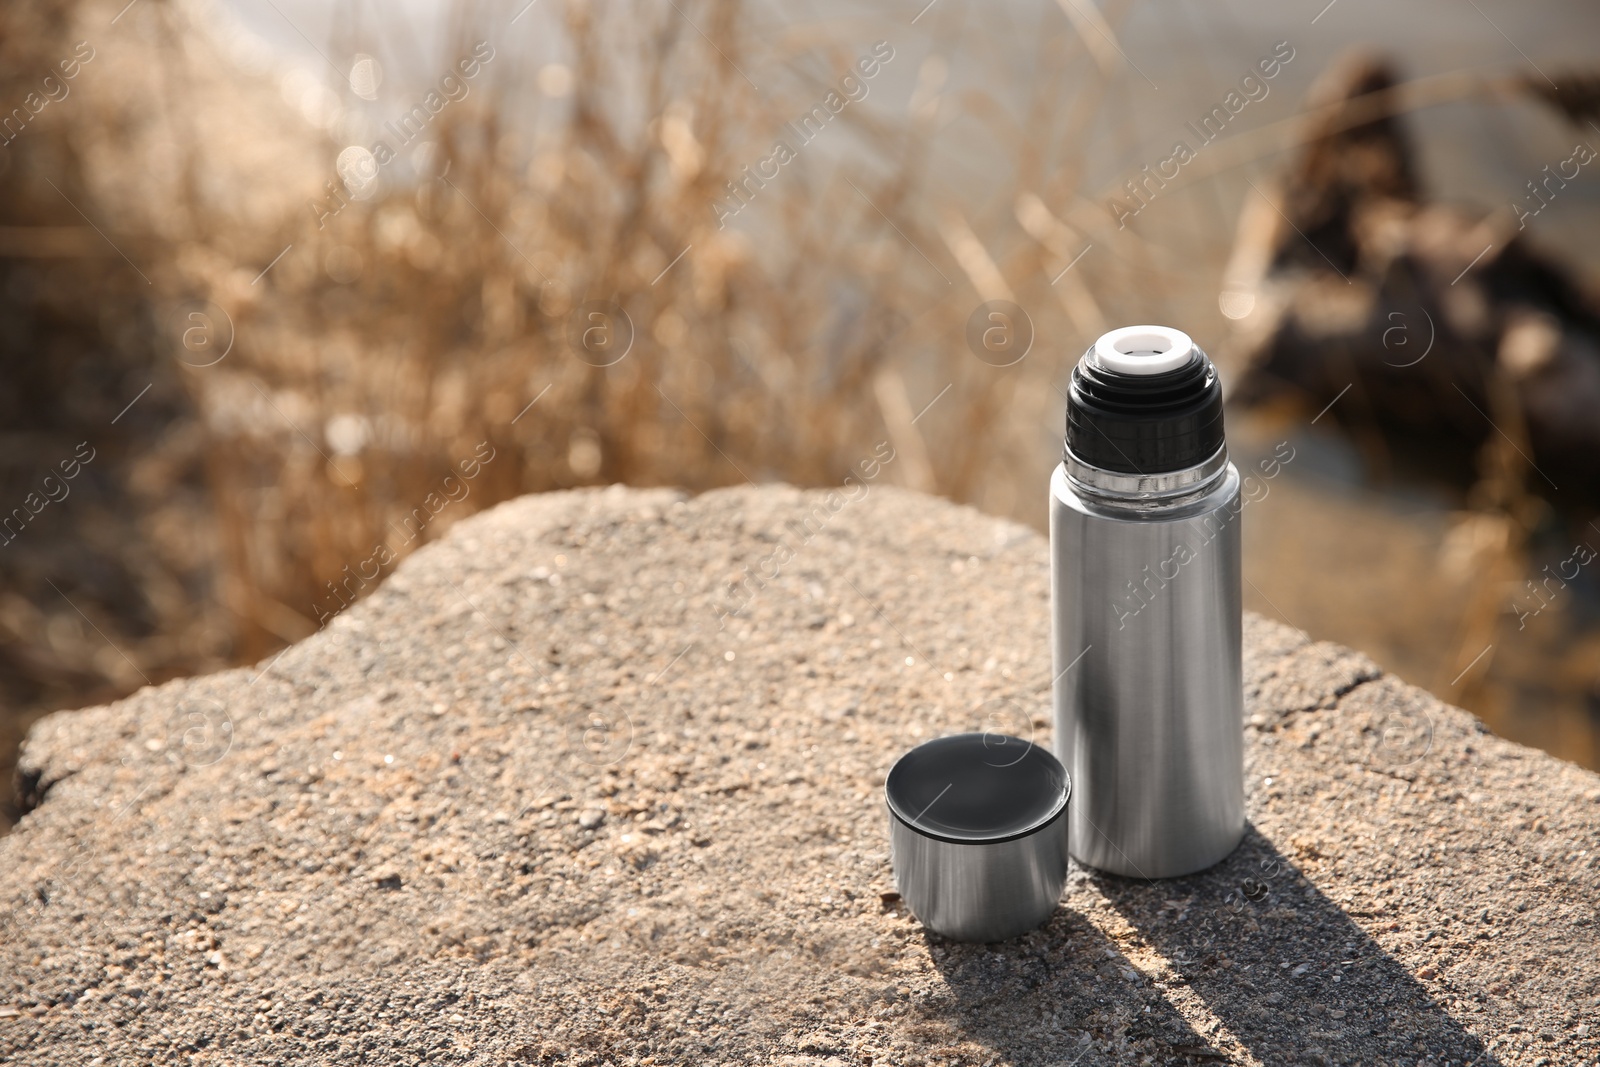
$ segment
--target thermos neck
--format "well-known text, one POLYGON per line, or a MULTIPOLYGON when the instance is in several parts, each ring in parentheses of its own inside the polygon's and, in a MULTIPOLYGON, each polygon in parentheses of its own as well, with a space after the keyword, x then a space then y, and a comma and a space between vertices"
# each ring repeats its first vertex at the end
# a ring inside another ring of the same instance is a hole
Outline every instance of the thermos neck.
POLYGON ((1228 463, 1227 447, 1221 446, 1201 464, 1175 471, 1150 474, 1129 474, 1101 469, 1084 463, 1069 450, 1065 455, 1064 464, 1068 478, 1079 491, 1111 506, 1123 505, 1142 509, 1180 505, 1209 493, 1225 476, 1228 463))
POLYGON ((1112 494, 1187 494, 1217 476, 1226 465, 1222 392, 1214 365, 1185 333, 1165 326, 1134 326, 1108 332, 1095 342, 1074 368, 1069 386, 1064 447, 1068 473, 1088 487, 1112 494))

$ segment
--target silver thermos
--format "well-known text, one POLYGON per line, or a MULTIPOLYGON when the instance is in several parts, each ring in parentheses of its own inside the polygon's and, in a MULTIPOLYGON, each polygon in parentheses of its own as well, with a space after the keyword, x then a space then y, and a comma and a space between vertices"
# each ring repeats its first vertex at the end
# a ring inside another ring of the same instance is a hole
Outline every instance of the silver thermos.
POLYGON ((1213 364, 1185 333, 1167 327, 1134 325, 1100 336, 1072 372, 1068 398, 1064 460, 1052 477, 1050 531, 1052 563, 1053 685, 1056 753, 1074 782, 1069 817, 1070 853, 1080 864, 1140 879, 1178 876, 1214 865, 1235 848, 1243 834, 1243 713, 1241 647, 1241 482, 1224 444, 1221 388, 1213 364))

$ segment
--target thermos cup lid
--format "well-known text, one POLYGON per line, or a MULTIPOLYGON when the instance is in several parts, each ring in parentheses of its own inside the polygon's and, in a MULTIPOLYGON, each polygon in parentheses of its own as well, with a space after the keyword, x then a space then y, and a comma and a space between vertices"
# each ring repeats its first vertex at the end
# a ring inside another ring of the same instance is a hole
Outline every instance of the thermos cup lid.
POLYGON ((1067 772, 1053 754, 1031 741, 996 733, 968 733, 931 740, 905 753, 892 767, 885 784, 886 799, 892 815, 920 834, 956 843, 998 842, 1025 835, 1054 819, 1065 808, 1071 790, 1067 772))
POLYGON ((929 931, 957 940, 997 941, 1015 937, 1043 923, 1055 909, 1068 868, 1066 809, 1071 789, 1070 776, 1052 753, 1031 741, 994 733, 970 733, 930 740, 901 756, 884 782, 890 818, 891 855, 897 887, 914 914, 929 931))

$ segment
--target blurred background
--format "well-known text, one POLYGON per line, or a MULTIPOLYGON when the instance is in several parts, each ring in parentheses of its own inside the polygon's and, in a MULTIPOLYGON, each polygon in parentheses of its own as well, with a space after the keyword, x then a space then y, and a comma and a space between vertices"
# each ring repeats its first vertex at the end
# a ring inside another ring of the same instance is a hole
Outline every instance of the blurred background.
POLYGON ((8 779, 26 725, 48 710, 110 700, 150 682, 266 660, 375 587, 400 559, 469 514, 521 493, 618 482, 703 489, 752 481, 834 486, 884 438, 895 444, 887 478, 1043 529, 1070 366, 1104 328, 1147 320, 1185 328, 1223 368, 1234 459, 1263 482, 1245 523, 1246 605, 1323 638, 1351 645, 1515 739, 1600 768, 1600 115, 1600 8, 1488 0, 1093 1, 828 3, 391 0, 13 0, 0 9, 0 767, 8 779))

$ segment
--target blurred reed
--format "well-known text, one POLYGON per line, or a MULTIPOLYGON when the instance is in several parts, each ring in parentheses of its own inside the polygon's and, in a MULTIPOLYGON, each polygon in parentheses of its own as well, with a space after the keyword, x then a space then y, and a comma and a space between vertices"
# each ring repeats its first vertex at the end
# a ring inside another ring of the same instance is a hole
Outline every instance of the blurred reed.
MULTIPOLYGON (((901 482, 1008 514, 1026 506, 1060 410, 1054 386, 1066 357, 1106 323, 1105 297, 1138 276, 1141 238, 1125 234, 1094 272, 1065 270, 1110 220, 1070 225, 1078 157, 1107 81, 1079 32, 1043 34, 1030 61, 1040 72, 1022 116, 981 87, 952 90, 947 59, 961 25, 935 10, 913 28, 898 9, 832 21, 775 23, 737 0, 631 5, 572 3, 561 9, 560 69, 530 61, 508 5, 455 4, 448 57, 491 41, 496 57, 429 123, 423 139, 377 170, 348 165, 347 125, 316 129, 274 95, 271 69, 218 63, 217 24, 202 6, 152 1, 118 17, 115 5, 32 0, 2 14, 5 48, 31 62, 91 39, 97 56, 59 111, 8 148, 3 211, 25 240, 42 240, 41 221, 68 228, 87 253, 5 258, 10 309, 38 332, 7 346, 13 426, 96 444, 104 457, 60 524, 103 523, 106 544, 93 561, 59 554, 85 535, 20 537, 4 562, 56 581, 19 583, 0 605, 5 683, 12 706, 32 710, 102 698, 163 677, 258 660, 303 635, 368 582, 379 545, 398 558, 471 512, 526 492, 619 482, 700 490, 750 480, 835 485, 885 437, 906 460, 891 469, 901 482), (939 137, 947 122, 977 118, 998 141, 976 204, 940 179, 939 137), (966 341, 967 319, 984 300, 1013 300, 1031 309, 1032 350, 1020 361, 978 359, 966 341), (822 103, 880 40, 892 56, 869 87, 880 99, 842 107, 813 145, 799 146, 788 124, 822 103), (626 358, 604 367, 573 343, 575 317, 589 301, 622 306, 634 335, 626 358), (797 154, 723 227, 731 187, 782 138, 797 154), (911 90, 908 121, 884 103, 890 82, 911 90), (486 444, 494 457, 467 483, 458 470, 486 444), (113 425, 111 418, 147 383, 153 388, 113 425), (464 484, 468 495, 437 510, 428 507, 464 484)), ((396 25, 362 23, 360 5, 343 4, 326 50, 341 70, 396 25)), ((353 76, 301 94, 336 113, 372 89, 353 76)), ((37 455, 8 467, 10 495, 25 494, 37 455)), ((416 103, 400 85, 375 110, 400 115, 416 103)), ((0 90, 20 97, 29 79, 19 58, 0 90)))

